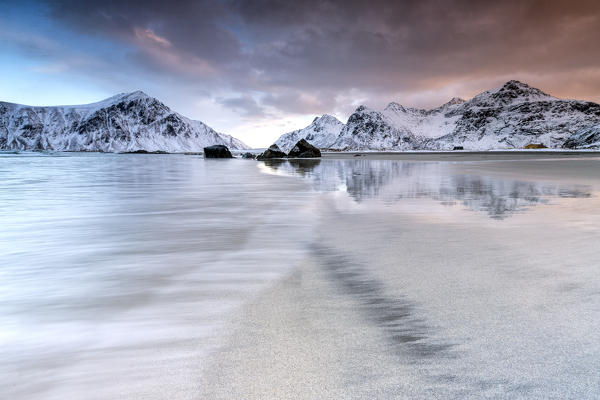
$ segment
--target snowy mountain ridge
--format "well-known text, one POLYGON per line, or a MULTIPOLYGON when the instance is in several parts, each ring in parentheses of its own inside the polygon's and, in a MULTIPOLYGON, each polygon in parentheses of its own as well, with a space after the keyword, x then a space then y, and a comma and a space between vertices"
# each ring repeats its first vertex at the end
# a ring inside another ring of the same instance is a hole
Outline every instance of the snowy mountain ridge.
POLYGON ((176 152, 193 151, 202 151, 203 147, 216 144, 222 144, 234 149, 248 149, 247 145, 235 138, 215 131, 200 121, 191 120, 175 112, 158 100, 140 91, 122 93, 95 103, 69 106, 28 106, 14 103, 0 102, 0 149, 9 150, 101 151, 108 152, 134 151, 138 150, 176 152))
MULTIPOLYGON (((398 151, 413 150, 450 150, 458 146, 471 150, 517 149, 532 144, 542 144, 549 148, 600 148, 600 104, 584 101, 559 99, 519 81, 511 80, 502 86, 479 94, 468 101, 456 97, 441 106, 430 110, 405 107, 394 101, 380 111, 371 109, 363 105, 358 107, 343 126, 334 141, 331 134, 326 137, 315 134, 314 145, 321 148, 335 150, 394 150, 398 151)), ((294 132, 299 137, 312 129, 308 127, 294 132)), ((341 127, 336 123, 335 130, 341 127)), ((323 131, 329 130, 323 126, 323 131)))

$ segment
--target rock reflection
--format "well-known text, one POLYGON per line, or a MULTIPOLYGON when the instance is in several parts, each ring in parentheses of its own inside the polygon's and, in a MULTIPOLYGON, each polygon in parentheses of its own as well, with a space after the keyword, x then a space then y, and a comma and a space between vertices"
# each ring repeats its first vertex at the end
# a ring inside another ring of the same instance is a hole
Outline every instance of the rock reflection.
POLYGON ((285 161, 287 160, 279 159, 268 159, 261 162, 265 163, 263 164, 270 168, 274 171, 278 171, 279 167, 287 162, 285 161))
POLYGON ((294 160, 287 161, 279 160, 277 164, 272 165, 273 161, 266 165, 280 172, 309 178, 321 191, 330 191, 345 190, 355 201, 360 202, 369 199, 379 199, 388 204, 407 199, 431 198, 449 207, 462 206, 468 209, 485 213, 492 219, 503 219, 515 213, 523 212, 536 205, 548 203, 552 198, 583 198, 592 197, 591 186, 548 182, 531 181, 488 175, 462 174, 458 173, 446 163, 432 162, 412 162, 389 160, 376 160, 361 159, 357 160, 294 160))
POLYGON ((315 169, 317 167, 320 165, 321 161, 320 159, 292 159, 287 162, 294 168, 296 173, 302 176, 312 175, 311 174, 315 169))

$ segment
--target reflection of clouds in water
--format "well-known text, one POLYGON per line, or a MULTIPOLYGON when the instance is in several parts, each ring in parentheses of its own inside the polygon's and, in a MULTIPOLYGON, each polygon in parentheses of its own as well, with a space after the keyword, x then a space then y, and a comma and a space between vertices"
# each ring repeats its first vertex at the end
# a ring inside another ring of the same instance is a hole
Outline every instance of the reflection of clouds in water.
POLYGON ((561 183, 528 181, 495 176, 489 176, 457 173, 445 163, 429 162, 410 162, 390 160, 311 160, 271 160, 265 165, 277 172, 309 178, 320 191, 336 191, 342 188, 357 202, 372 198, 379 199, 389 204, 406 199, 430 198, 448 206, 462 205, 468 209, 484 212, 494 219, 503 219, 514 213, 522 212, 535 205, 548 203, 551 198, 584 198, 591 197, 591 187, 584 185, 572 185, 561 183))

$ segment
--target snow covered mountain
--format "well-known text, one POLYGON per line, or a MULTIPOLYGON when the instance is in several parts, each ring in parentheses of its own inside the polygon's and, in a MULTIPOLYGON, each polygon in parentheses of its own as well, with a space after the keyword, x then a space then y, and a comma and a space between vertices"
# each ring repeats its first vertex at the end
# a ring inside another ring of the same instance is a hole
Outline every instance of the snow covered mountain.
POLYGON ((349 118, 347 123, 336 140, 329 147, 333 149, 342 150, 384 150, 388 149, 405 150, 409 150, 414 149, 417 143, 417 139, 413 133, 408 127, 397 124, 391 119, 387 112, 381 112, 370 109, 364 106, 360 106, 356 110, 349 118))
POLYGON ((518 81, 509 81, 502 87, 482 93, 446 115, 449 118, 457 118, 452 132, 424 143, 424 148, 441 149, 450 149, 454 146, 462 146, 466 149, 502 149, 521 148, 533 143, 540 143, 549 148, 561 148, 566 146, 570 148, 591 147, 600 145, 597 136, 595 142, 585 143, 588 137, 587 133, 600 132, 600 105, 591 102, 559 99, 518 81))
POLYGON ((429 110, 404 107, 397 103, 391 103, 382 111, 374 110, 361 106, 351 115, 335 140, 329 135, 325 137, 316 134, 312 142, 316 147, 339 150, 451 150, 456 146, 461 146, 468 150, 517 149, 532 144, 542 144, 549 148, 600 148, 600 105, 591 102, 559 99, 521 82, 512 80, 500 87, 481 93, 469 101, 456 98, 437 108, 429 110))
POLYGON ((284 134, 275 142, 279 147, 282 150, 287 153, 291 150, 300 139, 305 139, 315 146, 321 148, 327 148, 336 140, 344 126, 344 124, 336 118, 325 113, 323 116, 315 118, 311 124, 305 128, 284 134))
POLYGON ((156 99, 140 91, 113 96, 100 102, 84 105, 39 107, 0 102, 0 149, 21 150, 96 151, 113 152, 141 150, 174 152, 193 151, 202 151, 203 147, 216 144, 223 144, 232 149, 248 149, 246 145, 238 139, 215 131, 201 122, 189 119, 175 112, 156 99))

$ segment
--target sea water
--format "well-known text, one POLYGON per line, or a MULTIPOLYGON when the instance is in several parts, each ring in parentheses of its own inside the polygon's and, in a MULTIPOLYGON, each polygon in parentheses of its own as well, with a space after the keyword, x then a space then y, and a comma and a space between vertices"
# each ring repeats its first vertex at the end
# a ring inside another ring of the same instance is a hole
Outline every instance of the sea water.
POLYGON ((205 160, 197 156, 39 153, 0 154, 0 397, 34 399, 197 398, 598 398, 599 390, 600 350, 599 208, 600 162, 597 158, 533 159, 434 161, 370 158, 259 162, 248 160, 205 160))

